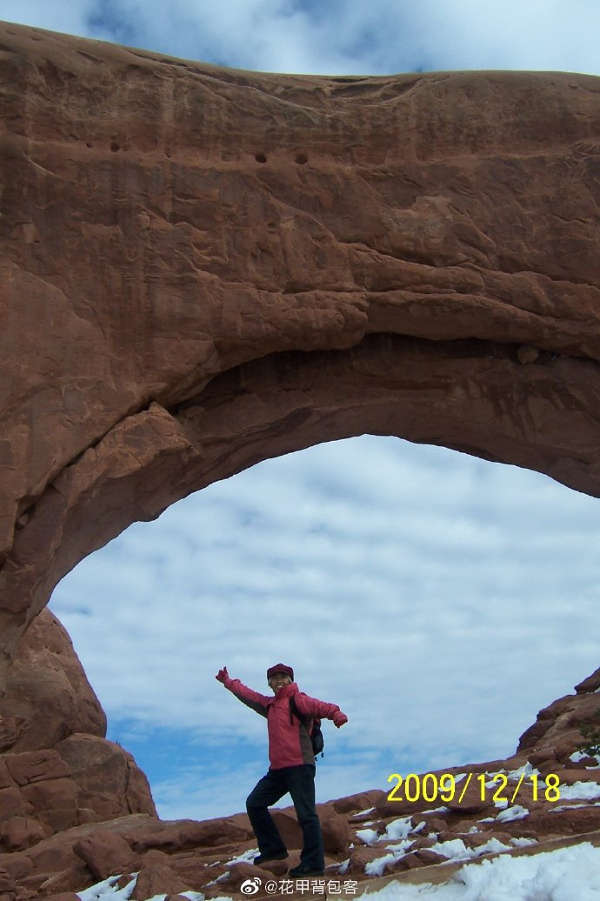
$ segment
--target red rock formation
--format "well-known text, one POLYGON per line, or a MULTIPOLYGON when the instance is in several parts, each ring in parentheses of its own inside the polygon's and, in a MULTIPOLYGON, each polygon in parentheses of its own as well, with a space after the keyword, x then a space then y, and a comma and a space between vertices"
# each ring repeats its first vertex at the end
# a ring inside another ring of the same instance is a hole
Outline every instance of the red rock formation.
MULTIPOLYGON (((212 896, 244 897, 239 888, 247 878, 260 876, 263 898, 265 881, 285 879, 288 868, 298 863, 302 837, 291 807, 273 814, 290 852, 289 858, 257 868, 250 862, 257 848, 246 814, 206 821, 160 821, 156 816, 145 780, 128 754, 97 735, 73 733, 49 748, 0 754, 0 893, 9 901, 27 901, 36 897, 67 901, 67 895, 109 878, 123 886, 135 883, 131 897, 141 901, 158 894, 174 895, 190 889, 212 896)), ((326 860, 325 880, 339 886, 347 879, 358 892, 386 881, 442 881, 461 864, 448 863, 449 853, 462 843, 465 860, 479 860, 498 853, 517 854, 551 849, 561 842, 591 841, 600 844, 600 809, 593 798, 568 798, 571 785, 582 796, 581 783, 600 791, 600 772, 596 759, 573 753, 583 743, 579 727, 594 718, 600 707, 596 678, 590 677, 576 687, 576 694, 559 699, 539 713, 537 724, 525 732, 514 757, 438 771, 455 775, 457 790, 454 799, 388 801, 386 790, 367 791, 318 805, 323 831, 326 860), (517 792, 512 808, 515 819, 502 813, 509 804, 496 805, 492 793, 499 787, 507 799, 517 792), (558 781, 561 798, 546 795, 550 772, 558 781), (539 769, 528 768, 521 785, 514 771, 530 763, 539 769), (498 773, 508 774, 505 787, 491 781, 498 773)), ((66 647, 60 626, 47 610, 21 642, 23 657, 27 658, 26 640, 33 630, 36 648, 44 647, 43 622, 47 624, 54 648, 66 647)), ((77 668, 71 655, 61 653, 64 669, 73 675, 77 668)), ((20 657, 16 658, 16 670, 27 676, 20 657)), ((40 654, 30 666, 40 668, 40 654)), ((35 684, 31 673, 24 684, 35 684)))
POLYGON ((10 670, 5 693, 0 702, 2 743, 0 757, 0 851, 17 852, 33 847, 52 834, 80 824, 119 817, 131 813, 143 813, 156 818, 156 812, 146 777, 137 767, 132 756, 117 745, 105 739, 106 717, 87 679, 66 632, 50 610, 44 610, 34 621, 19 643, 15 660, 10 670))
POLYGON ((570 74, 497 72, 412 74, 377 78, 284 76, 228 70, 4 23, 0 28, 0 169, 4 186, 0 224, 0 304, 3 311, 0 461, 0 651, 6 664, 28 622, 45 604, 54 584, 83 557, 137 519, 150 519, 176 499, 260 460, 325 440, 371 431, 434 443, 543 471, 581 491, 600 494, 597 460, 600 269, 596 237, 600 112, 597 78, 570 74))
POLYGON ((52 747, 74 733, 83 733, 104 738, 106 734, 106 716, 88 681, 68 634, 56 617, 48 610, 44 610, 33 622, 20 642, 14 662, 9 672, 1 702, 0 733, 0 751, 9 750, 14 753, 52 747))
MULTIPOLYGON (((254 843, 244 816, 200 824, 158 822, 146 782, 129 756, 104 740, 104 717, 57 624, 46 618, 43 641, 27 628, 65 572, 136 519, 152 519, 176 499, 265 458, 336 438, 371 432, 437 444, 542 471, 579 490, 599 496, 598 443, 600 264, 597 252, 600 97, 597 78, 568 74, 494 72, 413 74, 378 78, 284 76, 228 70, 4 23, 0 28, 0 170, 3 186, 0 226, 0 348, 2 355, 0 470, 0 797, 0 896, 25 898, 70 893, 113 868, 136 867, 143 873, 135 894, 192 887, 217 895, 225 882, 237 890, 248 865, 230 863, 254 843)), ((448 812, 430 812, 420 804, 392 805, 381 793, 324 804, 329 874, 336 874, 365 825, 364 806, 376 806, 373 842, 349 864, 367 881, 364 864, 397 817, 408 815, 415 849, 384 866, 425 869, 440 853, 440 839, 463 835, 472 849, 485 848, 489 837, 560 837, 600 828, 600 807, 537 800, 528 784, 521 799, 533 807, 524 820, 505 821, 468 794, 448 812)), ((467 768, 481 775, 531 762, 572 782, 591 760, 571 760, 580 724, 595 711, 598 672, 540 714, 512 759, 467 768)))

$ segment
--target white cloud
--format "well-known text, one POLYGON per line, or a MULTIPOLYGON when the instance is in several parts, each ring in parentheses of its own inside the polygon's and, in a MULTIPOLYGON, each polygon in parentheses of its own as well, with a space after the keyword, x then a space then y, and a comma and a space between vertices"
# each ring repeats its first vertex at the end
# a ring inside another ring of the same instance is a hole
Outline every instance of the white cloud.
POLYGON ((509 68, 516 69, 555 69, 599 73, 600 63, 596 36, 600 29, 600 10, 594 0, 575 0, 568 7, 554 0, 531 0, 524 2, 493 0, 484 4, 470 0, 427 0, 417 5, 400 0, 374 0, 367 4, 354 0, 333 0, 327 5, 289 0, 227 0, 218 4, 199 3, 195 0, 173 0, 169 4, 131 0, 78 0, 54 3, 5 1, 0 10, 0 15, 7 20, 129 44, 175 55, 237 67, 273 71, 336 74, 374 74, 437 69, 509 68))
POLYGON ((73 2, 62 2, 48 3, 42 0, 0 0, 0 20, 24 24, 49 30, 84 36, 88 36, 88 20, 96 5, 94 0, 73 0, 73 2))
POLYGON ((339 756, 378 749, 389 763, 365 784, 348 786, 348 792, 376 786, 406 757, 420 770, 504 756, 514 750, 519 734, 533 722, 538 709, 567 692, 598 665, 596 645, 590 641, 597 620, 600 510, 596 501, 531 472, 489 463, 441 449, 369 436, 325 445, 264 463, 171 506, 155 523, 135 525, 108 546, 85 560, 57 587, 51 604, 70 632, 93 685, 112 721, 133 720, 145 729, 167 728, 186 731, 196 741, 220 742, 225 737, 259 748, 265 741, 264 723, 223 690, 213 677, 221 666, 267 694, 265 670, 280 659, 294 666, 300 687, 308 693, 340 704, 350 717, 350 728, 331 731, 339 756))

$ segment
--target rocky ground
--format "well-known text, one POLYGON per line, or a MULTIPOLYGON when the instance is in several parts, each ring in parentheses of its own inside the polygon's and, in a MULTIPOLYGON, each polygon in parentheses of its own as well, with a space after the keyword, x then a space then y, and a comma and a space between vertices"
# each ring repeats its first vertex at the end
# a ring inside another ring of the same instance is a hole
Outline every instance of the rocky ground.
MULTIPOLYGON (((33 898, 75 899, 74 894, 112 877, 121 888, 136 882, 130 897, 143 901, 158 894, 176 895, 185 891, 201 892, 207 898, 221 896, 243 897, 239 886, 252 875, 262 878, 260 898, 267 882, 284 880, 288 868, 298 863, 301 836, 292 807, 273 813, 290 852, 289 858, 259 869, 250 863, 257 847, 246 814, 205 821, 161 821, 156 813, 147 781, 128 752, 104 738, 105 718, 64 630, 50 611, 44 611, 25 635, 0 709, 0 901, 28 901, 33 898)), ((600 668, 568 695, 555 701, 539 713, 535 723, 522 735, 515 755, 506 759, 455 767, 384 790, 371 790, 319 805, 326 852, 326 873, 313 893, 349 897, 393 879, 402 882, 445 880, 462 863, 502 854, 526 854, 584 840, 600 844, 600 761, 577 750, 582 744, 581 725, 592 722, 600 707, 600 668)))

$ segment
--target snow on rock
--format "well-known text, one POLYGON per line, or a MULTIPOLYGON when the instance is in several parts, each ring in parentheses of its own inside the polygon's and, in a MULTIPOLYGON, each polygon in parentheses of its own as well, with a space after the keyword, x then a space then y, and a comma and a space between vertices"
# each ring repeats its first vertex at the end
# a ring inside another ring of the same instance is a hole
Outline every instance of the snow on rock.
POLYGON ((535 839, 523 837, 511 837, 511 843, 516 847, 525 847, 534 845, 539 842, 535 839))
POLYGON ((524 765, 509 772, 507 774, 508 779, 512 781, 518 781, 522 775, 526 777, 533 775, 541 775, 539 770, 533 766, 528 760, 524 765))
MULTIPOLYGON (((444 884, 399 885, 393 881, 379 890, 368 894, 369 901, 393 901, 400 897, 405 901, 421 901, 425 898, 436 901, 535 901, 596 901, 600 896, 600 849, 586 842, 574 846, 531 856, 515 857, 502 856, 475 864, 465 864, 444 884)), ((118 889, 115 884, 120 877, 114 876, 78 894, 82 901, 128 901, 135 883, 134 879, 123 889, 118 889)), ((197 892, 184 892, 183 895, 192 901, 202 901, 203 895, 197 892)), ((220 896, 212 901, 231 901, 231 896, 220 896)), ((161 901, 165 896, 156 896, 149 901, 161 901)))
POLYGON ((600 797, 600 785, 595 782, 583 782, 579 781, 570 786, 564 785, 560 785, 560 796, 561 800, 585 799, 589 800, 593 800, 600 797))
POLYGON ((580 808, 600 806, 600 802, 590 802, 592 803, 569 804, 561 805, 551 808, 551 812, 555 813, 560 812, 567 810, 572 810, 580 808))
POLYGON ((514 805, 503 810, 497 815, 496 820, 498 822, 508 822, 524 818, 529 815, 529 810, 520 805, 514 805))
POLYGON ((398 845, 394 851, 368 862, 365 866, 365 873, 371 876, 380 876, 384 873, 386 864, 393 863, 402 858, 410 847, 412 846, 413 842, 409 840, 404 840, 398 845))
POLYGON ((505 844, 493 836, 485 843, 470 849, 465 845, 462 839, 456 839, 439 842, 433 845, 430 850, 435 852, 445 857, 450 860, 458 860, 476 857, 490 853, 501 853, 510 850, 510 846, 505 844))
POLYGON ((436 852, 449 859, 455 859, 457 860, 466 859, 473 856, 473 850, 466 847, 462 839, 458 838, 440 842, 438 842, 431 847, 432 851, 436 852))
POLYGON ((575 751, 569 756, 569 760, 576 763, 589 756, 581 751, 575 751))
POLYGON ((104 901, 128 901, 135 886, 138 873, 134 873, 129 883, 124 888, 119 888, 117 883, 121 875, 112 876, 78 893, 79 897, 82 901, 99 901, 100 898, 104 901))
POLYGON ((377 830, 373 829, 361 829, 356 832, 356 836, 363 842, 368 845, 372 845, 378 841, 379 837, 377 830))
POLYGON ((224 865, 228 867, 240 862, 245 863, 253 863, 255 857, 259 855, 259 851, 258 847, 248 850, 237 856, 227 861, 224 865))
POLYGON ((510 849, 510 847, 493 836, 490 840, 474 849, 475 854, 478 856, 489 853, 501 853, 510 849))
MULTIPOLYGON (((410 817, 396 819, 387 825, 385 834, 381 838, 381 840, 390 840, 403 839, 416 830, 412 828, 412 818, 410 817)), ((421 826, 424 826, 424 822, 421 826)))
POLYGON ((380 890, 368 895, 369 901, 395 901, 398 897, 405 901, 421 901, 425 898, 435 901, 596 901, 600 896, 600 849, 585 843, 577 846, 527 857, 500 857, 461 867, 446 884, 434 885, 429 883, 417 885, 402 885, 401 890, 393 881, 380 890))

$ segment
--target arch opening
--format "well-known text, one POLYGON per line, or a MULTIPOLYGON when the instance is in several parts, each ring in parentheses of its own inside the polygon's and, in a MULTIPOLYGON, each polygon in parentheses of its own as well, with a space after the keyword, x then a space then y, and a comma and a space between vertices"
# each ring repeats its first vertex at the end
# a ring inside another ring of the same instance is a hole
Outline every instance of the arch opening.
POLYGON ((517 347, 472 339, 444 342, 376 333, 348 350, 275 353, 234 368, 210 381, 198 395, 168 409, 153 401, 146 409, 126 417, 95 444, 63 470, 21 520, 11 552, 0 574, 2 593, 10 602, 1 604, 5 661, 29 622, 44 607, 54 586, 79 560, 120 533, 130 522, 155 518, 174 501, 260 461, 326 441, 363 434, 392 435, 415 442, 441 445, 488 459, 542 471, 570 487, 595 495, 600 494, 600 473, 596 461, 596 402, 600 381, 596 364, 548 353, 528 366, 520 362, 517 347))
POLYGON ((8 122, 4 222, 19 224, 2 235, 3 295, 10 314, 7 341, 6 441, 0 448, 8 472, 0 507, 0 665, 6 669, 17 641, 65 572, 136 519, 152 519, 176 499, 265 458, 325 441, 371 432, 437 444, 542 471, 578 490, 598 495, 598 256, 596 251, 598 79, 570 73, 460 72, 366 78, 359 93, 342 90, 336 78, 242 73, 97 43, 93 54, 103 65, 89 66, 89 41, 3 25, 3 98, 8 122), (28 112, 26 140, 20 129, 24 102, 28 112))
POLYGON ((226 662, 231 672, 263 691, 263 664, 290 657, 302 689, 337 700, 355 717, 360 730, 329 730, 327 752, 319 776, 321 800, 383 785, 389 771, 423 770, 510 755, 538 709, 598 663, 588 638, 595 618, 598 561, 587 553, 589 534, 600 527, 595 501, 529 471, 489 463, 439 448, 368 436, 316 447, 260 464, 173 505, 153 526, 138 525, 83 564, 55 590, 54 608, 91 661, 85 666, 109 711, 109 735, 133 752, 152 783, 161 816, 219 816, 239 809, 244 786, 259 776, 265 754, 263 724, 221 691, 212 676, 226 662), (113 664, 106 675, 105 649, 123 661, 120 679, 113 664), (130 562, 130 576, 119 583, 116 570, 130 562), (123 700, 123 684, 132 685, 130 707, 123 700), (174 694, 161 709, 162 685, 174 694), (114 599, 108 604, 92 601, 95 592, 114 599), (115 599, 129 594, 123 612, 115 599), (299 617, 306 630, 293 626, 299 617))

